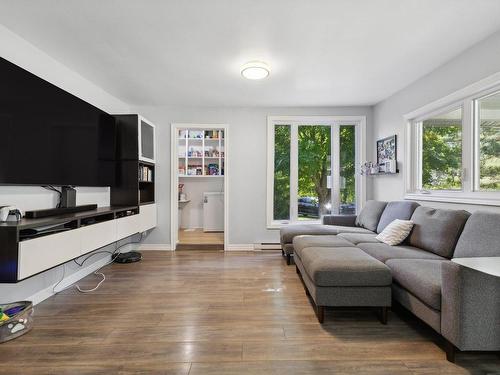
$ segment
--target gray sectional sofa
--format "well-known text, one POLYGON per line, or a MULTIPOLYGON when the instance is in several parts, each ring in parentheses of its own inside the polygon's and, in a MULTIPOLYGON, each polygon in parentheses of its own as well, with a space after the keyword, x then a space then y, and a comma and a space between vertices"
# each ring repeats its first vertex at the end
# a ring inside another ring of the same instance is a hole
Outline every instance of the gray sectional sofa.
POLYGON ((481 212, 469 213, 462 210, 435 209, 418 205, 414 202, 383 202, 369 201, 357 217, 328 216, 324 218, 323 225, 301 225, 285 227, 281 231, 282 249, 289 263, 292 255, 307 293, 314 302, 319 322, 323 322, 325 306, 368 306, 380 308, 381 319, 385 324, 387 309, 395 300, 430 326, 446 339, 447 359, 453 360, 456 349, 467 351, 500 351, 500 278, 454 263, 453 258, 484 257, 500 257, 500 214, 481 212), (374 239, 394 219, 411 219, 415 224, 411 233, 401 245, 391 247, 374 239))

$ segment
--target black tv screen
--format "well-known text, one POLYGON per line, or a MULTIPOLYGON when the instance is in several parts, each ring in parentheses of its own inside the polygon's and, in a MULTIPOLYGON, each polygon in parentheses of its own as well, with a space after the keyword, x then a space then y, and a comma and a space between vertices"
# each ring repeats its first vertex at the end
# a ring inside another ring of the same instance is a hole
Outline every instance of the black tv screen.
POLYGON ((0 184, 23 185, 113 186, 115 179, 115 121, 114 117, 86 102, 4 59, 0 57, 0 184))

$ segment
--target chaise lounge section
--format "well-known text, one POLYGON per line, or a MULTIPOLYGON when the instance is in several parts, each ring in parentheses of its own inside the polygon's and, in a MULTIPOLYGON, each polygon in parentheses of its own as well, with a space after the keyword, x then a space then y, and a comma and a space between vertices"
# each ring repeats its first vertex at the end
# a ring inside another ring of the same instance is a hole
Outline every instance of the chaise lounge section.
POLYGON ((294 239, 298 236, 330 236, 323 239, 316 239, 317 246, 329 246, 333 238, 337 235, 341 235, 352 243, 356 244, 362 242, 378 242, 373 238, 395 219, 408 220, 412 215, 414 211, 419 204, 415 202, 405 201, 384 202, 371 200, 366 202, 365 206, 358 216, 354 215, 332 215, 324 216, 322 220, 322 224, 309 224, 292 225, 281 228, 280 233, 280 240, 283 255, 286 257, 287 263, 290 266, 292 257, 294 253, 294 239))
MULTIPOLYGON (((472 351, 500 351, 500 278, 457 264, 454 260, 473 257, 500 257, 500 214, 479 211, 472 214, 462 210, 435 209, 416 205, 409 218, 414 222, 414 229, 401 245, 389 246, 375 239, 375 233, 340 233, 336 235, 313 235, 296 233, 292 240, 295 262, 307 293, 312 297, 320 323, 324 318, 324 308, 331 306, 370 306, 380 308, 383 323, 385 308, 390 306, 392 299, 416 315, 446 339, 447 358, 453 362, 455 350, 472 351)), ((381 232, 378 227, 385 228, 390 222, 382 222, 382 213, 375 232, 381 232)), ((391 201, 386 207, 394 206, 391 201)))

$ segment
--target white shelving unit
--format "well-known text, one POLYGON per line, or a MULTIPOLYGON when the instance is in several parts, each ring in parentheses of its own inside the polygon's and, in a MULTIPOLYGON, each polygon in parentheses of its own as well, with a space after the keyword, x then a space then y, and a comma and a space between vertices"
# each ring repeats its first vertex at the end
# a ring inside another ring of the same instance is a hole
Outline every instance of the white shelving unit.
POLYGON ((224 176, 224 131, 219 129, 181 129, 177 131, 178 153, 178 158, 179 178, 189 177, 194 178, 215 178, 224 176))

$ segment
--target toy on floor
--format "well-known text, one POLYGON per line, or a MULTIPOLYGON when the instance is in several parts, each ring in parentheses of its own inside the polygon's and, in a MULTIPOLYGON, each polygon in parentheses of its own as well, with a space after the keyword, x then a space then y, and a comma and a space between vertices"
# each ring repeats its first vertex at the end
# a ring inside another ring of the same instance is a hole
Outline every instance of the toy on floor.
POLYGON ((0 321, 5 321, 9 319, 10 319, 10 317, 2 311, 1 307, 0 309, 0 321))

